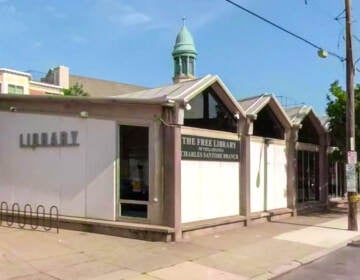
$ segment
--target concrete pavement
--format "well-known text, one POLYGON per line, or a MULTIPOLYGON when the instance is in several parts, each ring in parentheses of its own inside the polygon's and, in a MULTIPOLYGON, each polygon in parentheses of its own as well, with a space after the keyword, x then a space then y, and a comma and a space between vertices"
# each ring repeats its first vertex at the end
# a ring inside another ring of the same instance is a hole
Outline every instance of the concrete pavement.
POLYGON ((310 262, 346 245, 351 240, 360 239, 359 233, 346 231, 347 218, 344 214, 332 213, 313 213, 306 216, 300 216, 269 223, 255 224, 249 226, 210 235, 196 237, 176 243, 149 242, 105 235, 63 230, 58 234, 54 232, 43 232, 4 227, 0 227, 0 279, 41 279, 90 279, 103 280, 114 279, 137 280, 167 280, 188 279, 201 280, 206 279, 213 280, 268 279, 310 262))
POLYGON ((358 280, 360 277, 360 269, 359 265, 360 261, 360 247, 347 246, 336 251, 328 255, 323 258, 312 263, 306 266, 300 268, 277 278, 279 280, 304 280, 302 279, 311 280, 325 279, 344 280, 358 280))

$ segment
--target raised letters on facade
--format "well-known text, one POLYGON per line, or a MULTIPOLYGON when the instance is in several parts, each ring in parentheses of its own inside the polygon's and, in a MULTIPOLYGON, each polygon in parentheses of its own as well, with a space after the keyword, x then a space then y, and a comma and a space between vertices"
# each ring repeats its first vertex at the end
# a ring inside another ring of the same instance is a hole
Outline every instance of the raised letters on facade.
POLYGON ((182 159, 187 160, 196 160, 219 161, 239 161, 239 141, 223 139, 211 138, 195 136, 187 135, 182 135, 182 159))
POLYGON ((79 146, 78 139, 78 131, 63 131, 59 132, 54 132, 48 133, 50 132, 32 133, 24 133, 20 134, 19 139, 19 144, 21 148, 26 148, 49 147, 64 147, 79 146))

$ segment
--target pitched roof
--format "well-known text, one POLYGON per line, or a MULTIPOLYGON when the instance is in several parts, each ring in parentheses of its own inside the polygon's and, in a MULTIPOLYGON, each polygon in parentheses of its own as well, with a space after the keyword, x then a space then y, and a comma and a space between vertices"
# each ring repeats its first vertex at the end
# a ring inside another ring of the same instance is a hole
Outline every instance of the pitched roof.
POLYGON ((323 131, 328 129, 328 124, 327 122, 328 118, 319 118, 316 114, 311 107, 311 106, 304 105, 302 106, 287 108, 285 110, 289 117, 293 125, 298 125, 302 124, 302 123, 307 116, 309 116, 313 123, 323 131))
POLYGON ((242 99, 238 100, 238 101, 241 106, 245 111, 248 114, 257 114, 263 107, 267 105, 270 100, 273 96, 270 94, 261 94, 263 95, 259 95, 242 99))
POLYGON ((203 91, 203 90, 212 85, 217 84, 220 86, 224 93, 224 95, 230 105, 231 104, 235 109, 239 113, 245 118, 245 113, 241 107, 237 102, 230 92, 218 76, 214 75, 208 75, 201 78, 182 82, 161 87, 141 90, 141 91, 130 92, 128 93, 115 96, 111 96, 111 98, 131 102, 142 102, 160 104, 182 103, 183 104, 188 102, 203 91))
POLYGON ((69 82, 70 86, 71 86, 77 83, 81 84, 86 92, 88 92, 91 97, 104 97, 123 94, 134 91, 137 91, 145 89, 145 87, 117 82, 98 79, 80 76, 74 75, 69 75, 69 82))
POLYGON ((312 110, 310 106, 304 105, 302 106, 301 106, 286 108, 285 110, 290 119, 293 125, 294 124, 301 124, 301 123, 305 117, 309 114, 310 110, 312 110))
POLYGON ((291 126, 291 122, 286 113, 281 105, 277 100, 272 94, 261 94, 263 95, 259 95, 242 99, 238 100, 238 101, 240 105, 245 111, 247 115, 257 115, 265 106, 269 105, 273 109, 275 114, 277 115, 284 126, 286 126, 290 127, 291 126))

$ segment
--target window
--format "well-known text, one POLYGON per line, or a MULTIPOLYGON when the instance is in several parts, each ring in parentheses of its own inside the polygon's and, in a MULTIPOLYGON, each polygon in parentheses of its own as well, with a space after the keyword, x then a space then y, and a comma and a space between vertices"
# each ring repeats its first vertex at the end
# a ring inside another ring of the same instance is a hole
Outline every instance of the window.
POLYGON ((187 126, 216 130, 233 132, 237 132, 237 123, 232 114, 222 102, 211 87, 206 90, 198 95, 189 102, 191 106, 191 110, 185 112, 184 120, 184 124, 187 126))
POLYGON ((120 198, 120 215, 130 217, 147 218, 147 207, 149 195, 149 185, 148 138, 149 131, 147 127, 120 125, 119 132, 120 130, 120 151, 120 184, 119 188, 120 198))
POLYGON ((19 86, 10 84, 8 86, 8 94, 24 94, 24 88, 23 86, 19 86))
POLYGON ((272 138, 280 139, 284 139, 285 131, 285 130, 281 123, 278 119, 274 112, 272 110, 269 105, 267 105, 257 114, 257 118, 254 123, 253 134, 253 135, 258 136, 272 138))
POLYGON ((175 69, 175 76, 181 75, 180 74, 180 58, 176 58, 174 59, 175 69))
POLYGON ((181 57, 182 71, 181 70, 182 74, 187 75, 188 75, 188 68, 187 57, 181 57))
POLYGON ((194 58, 190 57, 189 60, 189 75, 194 75, 194 58))

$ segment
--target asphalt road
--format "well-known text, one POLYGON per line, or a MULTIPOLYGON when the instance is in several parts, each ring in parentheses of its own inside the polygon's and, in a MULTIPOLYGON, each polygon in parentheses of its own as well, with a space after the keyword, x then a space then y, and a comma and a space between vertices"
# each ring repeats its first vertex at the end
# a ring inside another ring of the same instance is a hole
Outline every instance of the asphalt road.
POLYGON ((293 271, 276 279, 281 280, 304 280, 319 279, 323 280, 328 279, 345 280, 360 280, 360 248, 357 244, 357 246, 349 246, 338 250, 321 259, 293 271))

